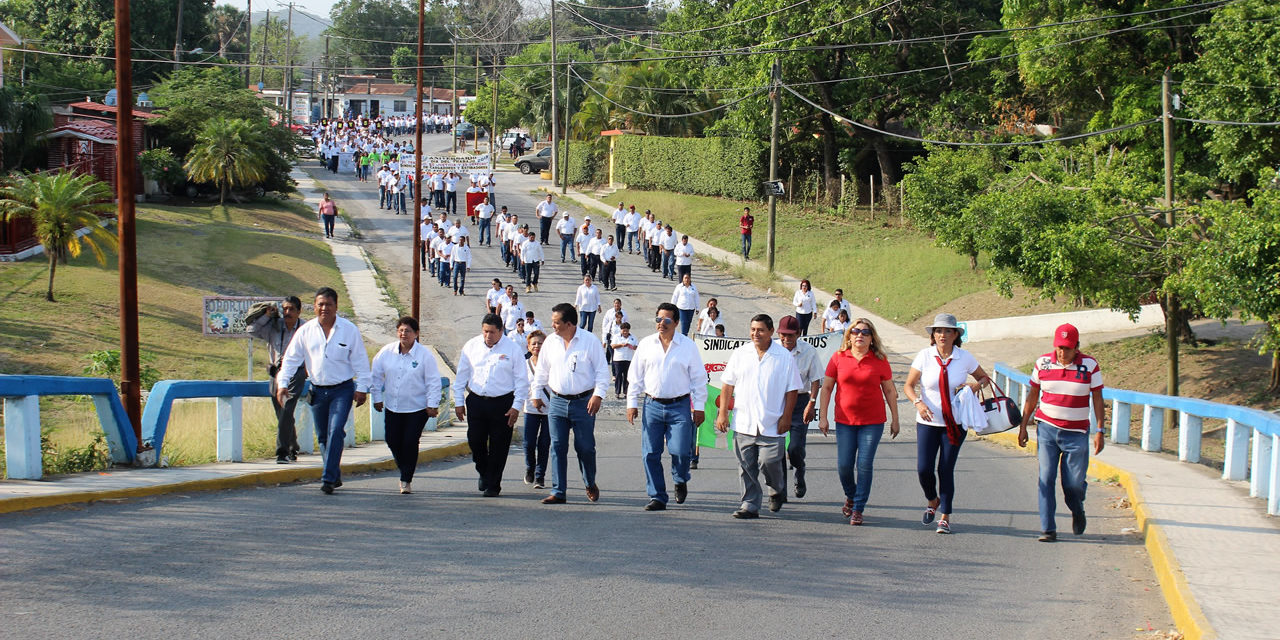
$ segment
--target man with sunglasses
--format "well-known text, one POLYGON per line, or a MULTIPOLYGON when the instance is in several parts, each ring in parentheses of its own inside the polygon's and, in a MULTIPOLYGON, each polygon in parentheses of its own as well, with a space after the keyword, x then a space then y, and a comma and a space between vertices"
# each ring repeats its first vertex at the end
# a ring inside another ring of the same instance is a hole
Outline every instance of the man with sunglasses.
POLYGON ((785 316, 778 323, 779 343, 793 355, 801 378, 802 387, 798 393, 790 419, 790 438, 786 452, 789 465, 795 472, 794 496, 802 499, 808 490, 805 480, 805 462, 808 426, 816 418, 816 403, 820 386, 825 376, 825 366, 814 347, 800 338, 800 324, 796 316, 785 316))
POLYGON ((270 377, 269 388, 277 418, 277 439, 276 460, 278 464, 286 464, 296 460, 299 447, 297 440, 295 420, 295 409, 307 377, 306 366, 299 366, 291 375, 287 385, 288 397, 282 404, 277 398, 277 385, 276 380, 285 351, 300 326, 301 300, 295 296, 287 296, 279 307, 269 302, 265 312, 249 323, 248 334, 267 342, 269 355, 268 371, 270 377))
POLYGON ((700 354, 693 341, 676 331, 677 308, 669 302, 659 304, 654 321, 658 332, 642 339, 638 345, 628 374, 627 421, 633 425, 642 403, 644 410, 642 425, 642 452, 649 503, 644 507, 646 511, 663 511, 668 501, 662 466, 664 442, 672 458, 671 472, 677 503, 684 503, 687 496, 687 484, 690 478, 690 464, 697 425, 702 422, 707 398, 706 375, 700 354))

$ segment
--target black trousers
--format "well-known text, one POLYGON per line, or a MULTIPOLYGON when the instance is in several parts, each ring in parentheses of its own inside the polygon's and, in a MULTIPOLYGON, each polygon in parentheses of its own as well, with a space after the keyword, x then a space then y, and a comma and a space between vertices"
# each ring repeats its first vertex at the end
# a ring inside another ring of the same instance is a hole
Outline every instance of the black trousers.
POLYGON ((628 374, 631 363, 631 360, 612 360, 612 364, 614 379, 615 394, 625 395, 629 388, 628 374))
POLYGON ((385 410, 385 432, 386 442, 400 472, 400 481, 411 482, 418 462, 421 435, 428 419, 426 409, 409 413, 398 413, 385 410))
POLYGON ((611 289, 616 287, 616 271, 617 265, 615 259, 602 263, 600 268, 601 274, 600 280, 605 288, 611 289))
POLYGON ((513 407, 514 395, 509 393, 499 397, 487 397, 476 394, 468 394, 465 400, 468 426, 467 436, 475 466, 483 487, 500 491, 502 478, 508 456, 514 428, 509 426, 505 413, 513 407))
POLYGON ((691 275, 691 271, 692 265, 676 265, 676 281, 681 282, 684 275, 691 275))
POLYGON ((275 375, 271 376, 269 387, 272 402, 278 420, 276 458, 286 458, 295 454, 300 450, 296 435, 295 410, 303 389, 307 376, 306 368, 300 367, 290 381, 288 385, 289 397, 282 406, 276 398, 276 393, 278 388, 275 375))

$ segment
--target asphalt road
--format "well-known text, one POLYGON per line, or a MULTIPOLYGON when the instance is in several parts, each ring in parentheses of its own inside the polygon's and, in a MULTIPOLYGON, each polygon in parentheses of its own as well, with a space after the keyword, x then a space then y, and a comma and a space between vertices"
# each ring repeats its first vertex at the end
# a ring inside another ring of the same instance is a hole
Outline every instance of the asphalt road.
MULTIPOLYGON (((609 399, 598 422, 601 502, 587 503, 571 459, 569 505, 539 505, 543 493, 522 484, 522 453, 513 449, 502 498, 480 498, 469 460, 442 461, 420 468, 413 495, 398 496, 394 474, 351 476, 334 497, 321 494, 314 483, 164 497, 0 515, 0 638, 69 637, 367 637, 397 635, 485 637, 779 637, 1130 638, 1146 627, 1173 628, 1140 540, 1120 530, 1134 524, 1117 488, 1094 483, 1088 496, 1089 532, 1080 538, 1064 532, 1058 544, 1038 544, 1034 458, 969 441, 959 458, 954 536, 940 536, 918 522, 924 501, 916 479, 914 429, 907 423, 898 439, 881 442, 866 526, 852 528, 841 515, 834 438, 810 437, 809 495, 753 522, 731 519, 739 499, 736 464, 730 451, 703 449, 702 469, 695 471, 688 503, 646 513, 638 430, 622 421, 622 403, 609 399)), ((392 273, 392 280, 407 303, 409 218, 376 209, 376 187, 316 172, 366 235, 366 245, 392 273)), ((494 274, 506 280, 495 249, 476 248, 473 295, 459 299, 424 277, 423 334, 450 358, 479 327, 483 289, 494 274)), ((760 310, 783 314, 785 301, 695 266, 695 282, 705 294, 719 296, 733 326, 760 310)), ((626 255, 618 276, 626 309, 643 319, 672 288, 626 255)), ((525 303, 546 324, 553 303, 572 298, 578 266, 558 263, 558 248, 543 273, 543 290, 525 303)), ((537 178, 500 174, 498 201, 525 215, 535 205, 537 178)), ((442 135, 425 148, 447 146, 442 135)))

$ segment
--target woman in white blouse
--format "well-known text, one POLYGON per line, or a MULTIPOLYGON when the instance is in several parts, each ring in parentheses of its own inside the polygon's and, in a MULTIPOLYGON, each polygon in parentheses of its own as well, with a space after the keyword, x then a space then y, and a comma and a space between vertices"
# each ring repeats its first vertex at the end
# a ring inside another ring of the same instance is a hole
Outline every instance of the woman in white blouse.
POLYGON ((700 307, 699 294, 696 288, 691 284, 691 275, 685 274, 678 285, 674 289, 670 302, 679 309, 681 335, 688 335, 695 315, 700 307))
POLYGON ((577 290, 574 305, 579 314, 578 327, 588 332, 592 332, 594 328, 594 319, 601 306, 598 287, 594 286, 592 277, 588 275, 583 277, 583 284, 577 290))
MULTIPOLYGON (((545 489, 545 477, 550 447, 550 437, 548 417, 546 407, 550 402, 549 392, 544 392, 544 409, 538 409, 534 404, 531 396, 523 407, 524 415, 523 440, 525 452, 526 471, 524 481, 538 489, 545 489)), ((532 380, 539 356, 541 347, 546 337, 542 331, 534 330, 527 334, 527 348, 530 355, 526 361, 529 379, 532 380)))
POLYGON ((385 439, 400 472, 400 494, 411 494, 410 485, 418 462, 419 444, 422 432, 428 419, 437 415, 442 393, 441 378, 433 354, 418 342, 419 328, 418 321, 409 315, 399 319, 396 326, 397 341, 384 346, 374 357, 371 368, 371 390, 374 410, 385 411, 385 439))
POLYGON ((800 281, 799 290, 794 294, 792 303, 795 309, 796 316, 799 322, 801 336, 807 336, 808 328, 811 321, 816 311, 816 300, 814 295, 811 290, 811 284, 806 278, 800 281))

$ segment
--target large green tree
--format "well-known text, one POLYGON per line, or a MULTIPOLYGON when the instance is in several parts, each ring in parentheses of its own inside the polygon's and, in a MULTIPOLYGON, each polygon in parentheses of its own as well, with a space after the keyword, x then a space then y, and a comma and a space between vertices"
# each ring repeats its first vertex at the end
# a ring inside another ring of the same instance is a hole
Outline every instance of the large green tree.
POLYGON ((196 138, 196 143, 185 159, 184 168, 190 178, 196 182, 217 184, 220 192, 219 204, 223 204, 230 190, 235 187, 251 185, 266 179, 269 153, 265 146, 263 126, 243 119, 229 119, 220 117, 207 122, 196 138))

